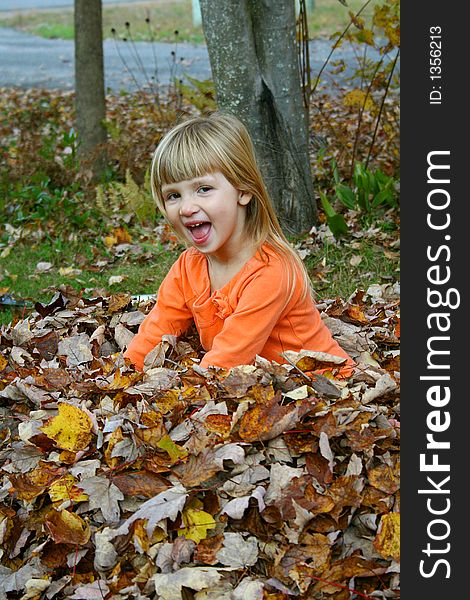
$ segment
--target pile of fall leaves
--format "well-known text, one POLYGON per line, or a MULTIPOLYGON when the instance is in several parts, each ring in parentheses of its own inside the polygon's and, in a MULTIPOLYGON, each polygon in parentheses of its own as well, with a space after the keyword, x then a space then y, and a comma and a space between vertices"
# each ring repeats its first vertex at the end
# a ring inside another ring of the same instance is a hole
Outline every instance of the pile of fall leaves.
POLYGON ((328 300, 318 305, 323 318, 341 345, 358 363, 349 379, 335 378, 341 365, 332 356, 311 352, 285 352, 283 365, 257 358, 255 364, 225 370, 198 366, 201 350, 194 332, 182 339, 166 337, 147 358, 143 374, 123 360, 121 350, 127 345, 154 301, 138 302, 127 294, 89 299, 67 287, 58 292, 49 305, 36 304, 36 313, 0 330, 0 598, 45 599, 137 598, 242 600, 399 598, 399 309, 397 285, 374 285, 347 300, 328 300))

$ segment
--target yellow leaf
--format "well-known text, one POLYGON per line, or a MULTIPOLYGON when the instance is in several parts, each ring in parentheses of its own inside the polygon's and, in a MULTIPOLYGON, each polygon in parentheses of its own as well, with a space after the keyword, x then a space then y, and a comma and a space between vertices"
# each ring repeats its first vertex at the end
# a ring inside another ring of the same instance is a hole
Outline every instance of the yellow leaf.
POLYGON ((59 275, 63 277, 70 277, 78 275, 80 275, 82 271, 79 269, 78 269, 71 266, 67 267, 63 267, 59 268, 59 275))
POLYGON ((75 486, 76 480, 71 474, 68 474, 52 483, 48 492, 52 502, 61 502, 66 500, 70 500, 74 502, 80 502, 87 501, 88 497, 82 490, 75 486))
POLYGON ((379 527, 378 532, 374 541, 374 546, 379 553, 385 558, 392 557, 395 561, 400 561, 400 514, 395 512, 383 515, 379 527))
POLYGON ((362 29, 356 33, 356 38, 358 42, 362 42, 368 44, 366 45, 374 46, 374 34, 371 30, 367 29, 362 29))
POLYGON ((110 248, 118 243, 117 237, 113 235, 109 235, 104 237, 104 243, 107 248, 110 248))
POLYGON ((123 227, 116 227, 111 233, 104 237, 104 244, 109 248, 116 245, 124 243, 131 243, 132 239, 128 231, 123 227))
POLYGON ((192 508, 183 509, 182 520, 185 526, 177 532, 179 536, 183 535, 188 539, 190 539, 198 543, 207 537, 207 531, 216 527, 215 521, 211 515, 205 511, 192 508))
POLYGON ((157 442, 156 446, 160 448, 168 453, 172 462, 176 462, 184 458, 188 455, 187 451, 178 445, 173 442, 169 435, 165 435, 161 440, 157 442))
POLYGON ((167 538, 167 533, 160 528, 156 527, 150 539, 147 530, 147 523, 146 519, 139 519, 134 523, 133 531, 134 547, 140 547, 144 552, 148 552, 150 546, 163 541, 167 538))
POLYGON ((369 96, 366 97, 366 93, 362 90, 358 89, 354 89, 347 93, 343 99, 343 103, 347 106, 355 107, 359 108, 363 107, 367 110, 371 109, 374 105, 372 98, 369 96))
POLYGON ((400 28, 398 27, 389 27, 386 29, 386 33, 388 37, 391 44, 396 47, 399 47, 400 43, 400 28))
POLYGON ((47 437, 54 440, 59 448, 73 452, 85 449, 89 444, 91 440, 91 433, 93 426, 92 421, 86 413, 77 407, 64 403, 59 403, 58 408, 59 413, 56 417, 50 418, 41 429, 47 437))
POLYGON ((118 442, 122 441, 124 438, 121 427, 117 427, 111 434, 109 438, 108 443, 104 451, 105 459, 108 465, 112 468, 116 467, 119 463, 119 459, 116 457, 112 457, 112 453, 114 448, 118 442))
POLYGON ((156 404, 158 410, 161 414, 165 414, 169 412, 179 404, 179 390, 175 389, 170 389, 157 399, 156 404))

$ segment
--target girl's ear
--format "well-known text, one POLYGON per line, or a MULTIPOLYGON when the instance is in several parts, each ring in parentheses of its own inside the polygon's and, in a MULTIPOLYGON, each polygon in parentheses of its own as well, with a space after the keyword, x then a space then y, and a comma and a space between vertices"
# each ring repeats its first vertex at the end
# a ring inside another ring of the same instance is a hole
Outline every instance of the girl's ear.
POLYGON ((251 200, 253 196, 252 193, 245 190, 239 190, 239 194, 238 203, 243 206, 244 206, 248 205, 251 200))

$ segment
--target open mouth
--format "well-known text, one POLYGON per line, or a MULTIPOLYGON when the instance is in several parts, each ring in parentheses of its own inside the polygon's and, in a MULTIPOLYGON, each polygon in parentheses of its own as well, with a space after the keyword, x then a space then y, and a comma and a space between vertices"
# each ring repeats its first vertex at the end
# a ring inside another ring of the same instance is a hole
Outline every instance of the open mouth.
POLYGON ((211 227, 211 222, 196 222, 185 225, 191 236, 191 237, 196 244, 200 244, 205 242, 208 238, 210 233, 211 227))

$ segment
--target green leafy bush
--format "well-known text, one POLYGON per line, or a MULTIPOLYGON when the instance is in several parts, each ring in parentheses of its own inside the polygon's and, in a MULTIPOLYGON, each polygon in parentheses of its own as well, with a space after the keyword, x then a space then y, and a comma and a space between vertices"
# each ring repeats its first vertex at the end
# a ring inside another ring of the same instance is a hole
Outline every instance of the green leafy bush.
POLYGON ((398 181, 379 169, 372 170, 367 168, 361 163, 355 163, 351 185, 347 184, 341 180, 336 163, 333 160, 333 176, 334 180, 333 197, 333 204, 329 199, 325 192, 320 192, 320 200, 327 219, 328 226, 335 236, 345 235, 348 229, 345 219, 332 205, 336 202, 342 204, 346 209, 359 212, 364 225, 369 225, 380 218, 386 208, 398 208, 399 204, 398 189, 398 181))

